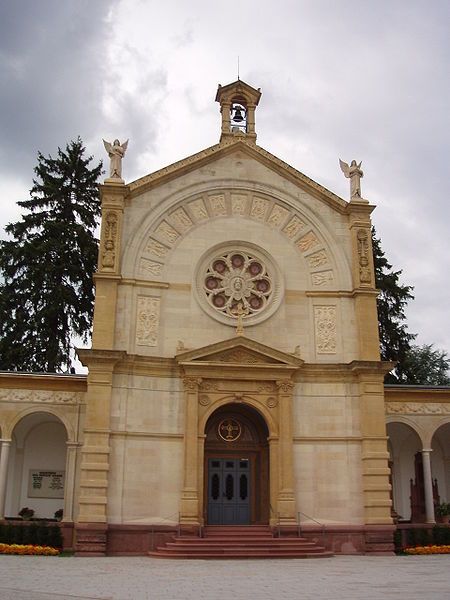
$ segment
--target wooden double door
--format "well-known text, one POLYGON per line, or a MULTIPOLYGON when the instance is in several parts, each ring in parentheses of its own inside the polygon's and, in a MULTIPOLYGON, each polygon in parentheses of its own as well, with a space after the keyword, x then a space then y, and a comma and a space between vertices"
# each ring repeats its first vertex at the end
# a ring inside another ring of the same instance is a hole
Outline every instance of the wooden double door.
POLYGON ((208 525, 244 525, 269 523, 269 470, 268 433, 265 424, 260 416, 249 407, 232 404, 222 408, 211 417, 206 427, 205 454, 205 475, 204 484, 205 520, 208 525))
POLYGON ((248 525, 251 521, 252 478, 251 473, 251 460, 246 457, 235 458, 231 457, 216 457, 208 459, 208 492, 207 503, 208 509, 207 522, 211 525, 248 525))

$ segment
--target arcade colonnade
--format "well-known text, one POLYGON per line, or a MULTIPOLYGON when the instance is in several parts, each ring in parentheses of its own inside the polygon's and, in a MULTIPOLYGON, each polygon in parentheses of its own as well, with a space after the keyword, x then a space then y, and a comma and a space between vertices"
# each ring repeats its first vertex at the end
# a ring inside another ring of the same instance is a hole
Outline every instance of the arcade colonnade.
MULTIPOLYGON (((86 383, 85 376, 42 376, 34 390, 26 389, 28 375, 9 374, 0 376, 1 436, 0 471, 0 516, 14 518, 24 505, 35 510, 36 517, 51 518, 56 510, 64 508, 64 524, 76 523, 79 512, 79 482, 83 440, 82 429, 86 383), (29 493, 32 479, 45 472, 63 482, 63 487, 46 494, 29 493)), ((179 363, 184 363, 185 375, 183 382, 186 412, 184 443, 184 461, 183 476, 179 492, 180 522, 186 526, 196 524, 203 515, 206 520, 207 484, 205 469, 207 454, 206 426, 217 412, 247 406, 259 414, 267 425, 269 457, 269 494, 266 508, 261 507, 261 515, 267 508, 272 526, 278 521, 286 525, 295 525, 298 511, 305 507, 298 502, 293 462, 295 439, 292 428, 292 385, 288 371, 297 369, 301 361, 292 357, 291 367, 281 375, 286 366, 272 366, 272 382, 265 369, 265 384, 242 380, 237 384, 222 378, 218 380, 211 376, 220 368, 217 364, 206 371, 207 377, 200 378, 195 352, 186 352, 179 355, 179 363)), ((392 481, 393 508, 400 522, 435 523, 435 503, 450 501, 450 389, 404 388, 387 386, 385 392, 386 424, 392 481)), ((325 526, 330 530, 340 525, 330 519, 325 526)), ((149 526, 154 518, 149 516, 146 521, 149 526)), ((322 518, 320 514, 314 513, 309 517, 322 518)))

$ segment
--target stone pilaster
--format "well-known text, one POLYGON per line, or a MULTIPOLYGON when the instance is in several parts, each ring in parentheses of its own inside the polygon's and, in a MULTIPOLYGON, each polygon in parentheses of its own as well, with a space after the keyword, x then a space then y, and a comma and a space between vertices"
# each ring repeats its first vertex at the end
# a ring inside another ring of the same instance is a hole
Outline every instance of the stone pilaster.
POLYGON ((347 211, 349 215, 349 225, 352 242, 352 258, 353 292, 355 303, 355 314, 358 332, 359 350, 359 360, 380 360, 377 309, 376 303, 378 293, 375 287, 375 282, 371 233, 371 225, 370 214, 375 207, 364 201, 353 201, 348 204, 347 211))
POLYGON ((296 507, 294 489, 293 454, 293 434, 292 430, 293 414, 293 393, 294 383, 289 380, 280 380, 276 382, 278 389, 279 411, 279 476, 278 505, 279 519, 281 525, 290 525, 296 523, 296 507))
POLYGON ((109 182, 100 187, 102 202, 102 220, 98 264, 98 270, 95 275, 96 289, 96 297, 94 313, 92 348, 113 350, 116 317, 117 289, 120 277, 121 241, 124 203, 129 188, 122 183, 115 183, 109 182))
POLYGON ((92 350, 79 350, 78 353, 83 363, 89 367, 88 384, 88 390, 86 396, 86 412, 84 430, 84 441, 81 451, 81 468, 78 507, 77 531, 80 527, 80 537, 77 533, 77 553, 84 554, 93 553, 98 555, 106 552, 106 534, 102 543, 103 533, 99 534, 101 529, 100 525, 104 524, 106 531, 107 515, 107 505, 110 444, 110 409, 114 366, 124 356, 123 352, 92 350), (94 532, 90 541, 90 528, 91 524, 94 532))
POLYGON ((63 522, 73 522, 73 510, 75 490, 75 480, 76 466, 77 452, 80 445, 78 442, 70 441, 66 441, 66 461, 65 484, 64 498, 63 517, 63 522))
POLYGON ((184 377, 183 381, 185 393, 185 424, 184 447, 184 483, 181 497, 180 510, 180 523, 187 525, 199 525, 199 502, 198 479, 198 391, 201 379, 196 377, 184 377))

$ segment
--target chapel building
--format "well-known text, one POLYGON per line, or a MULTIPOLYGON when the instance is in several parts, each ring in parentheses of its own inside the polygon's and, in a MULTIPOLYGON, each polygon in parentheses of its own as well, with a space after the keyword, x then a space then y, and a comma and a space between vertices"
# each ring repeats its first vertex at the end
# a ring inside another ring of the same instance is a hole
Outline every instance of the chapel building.
POLYGON ((23 506, 34 508, 37 517, 48 518, 62 507, 66 545, 85 555, 143 554, 181 532, 196 536, 207 526, 270 526, 281 538, 297 531, 339 553, 384 553, 393 551, 393 534, 398 522, 434 524, 436 503, 450 500, 450 389, 384 385, 384 376, 394 365, 380 361, 375 281, 371 245, 371 214, 374 208, 361 194, 359 165, 342 163, 351 184, 348 202, 257 145, 255 118, 261 92, 240 80, 217 89, 221 118, 220 143, 127 184, 116 171, 101 185, 102 217, 92 347, 77 352, 89 375, 64 375, 0 373, 0 517, 14 518, 23 506))

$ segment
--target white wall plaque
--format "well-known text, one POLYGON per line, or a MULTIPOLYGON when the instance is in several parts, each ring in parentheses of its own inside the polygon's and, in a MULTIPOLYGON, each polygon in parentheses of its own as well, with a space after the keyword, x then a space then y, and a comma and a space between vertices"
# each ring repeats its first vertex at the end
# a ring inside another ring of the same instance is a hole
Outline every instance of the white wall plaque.
POLYGON ((28 497, 35 498, 64 498, 64 491, 65 471, 39 470, 30 469, 29 473, 28 490, 28 497))

